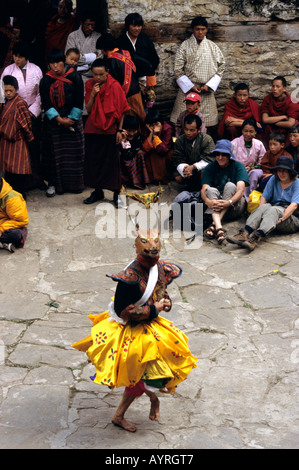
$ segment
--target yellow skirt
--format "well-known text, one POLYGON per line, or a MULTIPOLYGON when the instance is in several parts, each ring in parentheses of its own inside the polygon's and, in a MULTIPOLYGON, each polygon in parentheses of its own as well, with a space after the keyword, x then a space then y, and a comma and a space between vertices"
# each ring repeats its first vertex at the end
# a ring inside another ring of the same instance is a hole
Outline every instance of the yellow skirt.
POLYGON ((90 336, 72 345, 72 347, 86 353, 96 369, 95 384, 106 385, 111 388, 124 386, 133 387, 141 380, 167 379, 166 388, 167 392, 174 392, 176 386, 186 378, 192 369, 196 367, 197 358, 192 355, 188 347, 188 338, 184 333, 174 326, 172 322, 160 316, 149 323, 145 323, 121 325, 115 321, 111 321, 108 311, 98 315, 88 315, 94 324, 90 336))

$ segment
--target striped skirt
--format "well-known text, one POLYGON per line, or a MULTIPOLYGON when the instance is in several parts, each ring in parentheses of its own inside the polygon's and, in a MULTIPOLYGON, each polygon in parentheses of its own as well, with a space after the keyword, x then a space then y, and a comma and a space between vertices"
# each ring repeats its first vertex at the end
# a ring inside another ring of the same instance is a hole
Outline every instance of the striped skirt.
POLYGON ((84 177, 83 179, 85 145, 82 119, 74 123, 73 130, 59 126, 55 123, 45 118, 43 125, 42 152, 44 175, 45 179, 51 185, 55 185, 57 193, 70 192, 81 192, 84 188, 84 177))

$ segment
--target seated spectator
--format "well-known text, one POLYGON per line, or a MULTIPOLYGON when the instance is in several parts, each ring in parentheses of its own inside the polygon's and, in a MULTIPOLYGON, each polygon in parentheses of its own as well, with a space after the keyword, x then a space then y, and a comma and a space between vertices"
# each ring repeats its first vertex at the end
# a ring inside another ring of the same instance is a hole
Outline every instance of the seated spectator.
POLYGON ((23 247, 27 236, 27 228, 29 220, 26 203, 22 195, 14 190, 4 179, 0 177, 0 249, 5 249, 10 252, 14 252, 16 247, 19 248, 23 247))
POLYGON ((65 47, 65 51, 74 48, 78 49, 80 53, 79 59, 77 65, 77 70, 81 75, 84 82, 85 82, 92 77, 91 66, 95 59, 102 56, 101 52, 96 45, 98 39, 101 35, 99 32, 95 31, 96 21, 92 13, 85 13, 85 15, 81 17, 81 23, 79 28, 68 35, 65 47))
POLYGON ((264 189, 265 185, 271 176, 272 174, 270 168, 275 166, 278 158, 283 155, 286 155, 292 158, 292 157, 285 149, 285 138, 284 134, 280 133, 275 133, 275 132, 269 135, 269 149, 264 155, 261 161, 261 167, 263 171, 262 180, 260 186, 261 189, 264 189))
POLYGON ((216 148, 214 142, 211 136, 202 133, 201 130, 202 121, 196 114, 190 114, 185 117, 184 122, 184 134, 175 140, 173 155, 173 166, 175 167, 174 178, 176 182, 186 185, 187 192, 191 193, 200 191, 201 187, 201 176, 203 168, 210 162, 214 160, 210 153, 216 148))
POLYGON ((292 101, 291 96, 286 92, 287 84, 285 78, 281 76, 277 76, 272 83, 272 92, 264 98, 261 107, 262 122, 267 125, 263 133, 263 139, 266 149, 268 149, 269 135, 274 132, 280 132, 286 136, 289 129, 295 124, 296 116, 296 105, 292 101))
POLYGON ((7 75, 12 75, 18 80, 18 95, 26 102, 31 117, 32 125, 32 131, 34 136, 34 140, 30 146, 29 150, 30 154, 32 174, 27 181, 27 189, 30 189, 43 186, 43 180, 41 175, 40 152, 41 124, 41 101, 39 89, 39 83, 43 76, 41 69, 36 65, 32 63, 28 60, 30 49, 30 45, 22 41, 20 41, 13 46, 13 57, 14 63, 5 68, 2 74, 1 78, 7 75))
POLYGON ((231 140, 241 135, 241 127, 245 119, 253 118, 258 124, 258 127, 261 128, 261 124, 259 122, 261 119, 259 107, 258 103, 249 97, 249 86, 244 83, 239 83, 234 89, 234 95, 225 105, 223 117, 219 124, 218 133, 219 138, 223 138, 231 140))
POLYGON ((3 79, 5 98, 6 100, 2 106, 2 111, 0 117, 0 171, 4 171, 6 180, 19 192, 25 197, 26 179, 32 173, 31 166, 30 156, 27 143, 33 141, 32 124, 30 114, 26 103, 18 94, 18 82, 16 78, 10 75, 6 75, 3 79))
POLYGON ((143 142, 143 148, 146 153, 146 162, 151 181, 166 184, 171 180, 171 162, 173 150, 173 143, 172 139, 173 135, 173 131, 172 126, 165 122, 162 118, 159 112, 153 109, 148 112, 145 120, 147 131, 147 135, 143 142))
POLYGON ((242 132, 242 135, 232 141, 232 151, 236 159, 244 164, 248 173, 250 184, 245 189, 244 195, 247 202, 250 193, 257 188, 258 183, 263 174, 263 170, 261 168, 261 161, 263 156, 266 152, 265 148, 262 142, 255 138, 258 131, 257 122, 251 118, 243 121, 241 128, 242 132))
POLYGON ((212 218, 212 224, 204 231, 204 235, 209 239, 216 239, 220 246, 226 238, 226 231, 222 226, 222 222, 223 218, 232 220, 239 218, 245 210, 246 204, 244 194, 245 186, 249 185, 249 178, 245 166, 233 157, 231 142, 224 139, 217 141, 215 149, 212 153, 216 157, 215 161, 208 164, 204 169, 202 177, 202 185, 201 196, 204 203, 207 207, 205 214, 210 214, 212 218))
POLYGON ((72 13, 73 7, 72 0, 60 0, 58 6, 57 14, 52 17, 48 24, 46 28, 45 35, 45 56, 47 64, 48 62, 48 56, 49 52, 53 49, 59 49, 64 51, 69 34, 76 28, 76 16, 72 13))
POLYGON ((145 121, 145 114, 142 97, 135 65, 132 60, 129 51, 124 51, 118 48, 115 38, 110 33, 105 33, 97 40, 97 46, 102 52, 107 61, 109 72, 112 77, 120 83, 126 96, 130 109, 130 114, 138 118, 141 124, 145 121))
POLYGON ((142 16, 138 13, 129 13, 125 19, 125 30, 127 31, 118 38, 118 47, 122 50, 126 50, 130 52, 133 61, 136 66, 136 71, 141 84, 145 102, 151 106, 153 101, 155 100, 154 86, 156 85, 156 77, 155 72, 159 64, 160 60, 153 43, 149 37, 145 34, 142 31, 144 24, 142 16))
POLYGON ((298 210, 299 198, 299 181, 297 177, 297 173, 293 168, 293 160, 289 157, 284 155, 278 158, 276 166, 271 167, 272 175, 261 197, 260 205, 248 218, 245 225, 235 236, 227 237, 228 241, 248 250, 253 251, 261 240, 268 235, 274 230, 281 233, 293 233, 299 231, 299 214, 298 210))
POLYGON ((150 183, 150 179, 147 170, 145 160, 145 153, 142 148, 142 139, 139 130, 139 124, 137 119, 133 116, 128 116, 124 116, 122 139, 120 146, 121 177, 122 183, 126 185, 140 189, 144 189, 146 184, 150 183))
POLYGON ((294 167, 298 174, 299 170, 299 124, 296 124, 296 125, 290 128, 288 136, 289 136, 290 145, 286 147, 286 152, 287 152, 293 157, 294 163, 294 167))
POLYGON ((179 116, 175 125, 175 136, 176 138, 184 134, 184 119, 187 115, 191 114, 195 114, 200 117, 201 121, 202 121, 201 130, 202 133, 206 133, 207 131, 203 114, 200 111, 200 106, 201 98, 198 93, 193 92, 188 94, 187 94, 185 102, 186 102, 186 110, 182 112, 179 116))

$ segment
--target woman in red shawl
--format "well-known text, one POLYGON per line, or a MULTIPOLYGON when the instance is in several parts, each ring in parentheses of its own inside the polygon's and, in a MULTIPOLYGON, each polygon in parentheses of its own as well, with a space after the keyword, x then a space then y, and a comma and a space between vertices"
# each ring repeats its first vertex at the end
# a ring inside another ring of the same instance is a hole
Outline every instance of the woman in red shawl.
POLYGON ((263 135, 264 145, 268 148, 269 135, 274 132, 279 132, 286 135, 288 131, 296 123, 296 105, 292 101, 291 97, 286 90, 287 84, 285 78, 281 76, 277 76, 272 83, 272 92, 264 98, 261 107, 262 121, 267 125, 263 135))
POLYGON ((87 81, 85 85, 85 99, 86 109, 89 115, 85 125, 85 185, 95 189, 88 198, 84 200, 84 204, 90 204, 95 202, 104 198, 103 189, 107 189, 114 192, 113 202, 118 207, 118 196, 121 186, 120 160, 119 153, 117 146, 121 141, 122 136, 121 130, 124 114, 130 110, 125 94, 119 82, 112 78, 107 69, 107 65, 104 59, 96 59, 92 65, 93 78, 87 81))
POLYGON ((262 127, 259 123, 261 120, 259 107, 258 103, 249 97, 249 88, 247 84, 243 83, 239 83, 235 88, 233 97, 225 104, 224 114, 218 128, 218 135, 220 139, 224 138, 231 140, 241 136, 242 132, 241 127, 245 119, 253 118, 258 123, 258 127, 262 127))

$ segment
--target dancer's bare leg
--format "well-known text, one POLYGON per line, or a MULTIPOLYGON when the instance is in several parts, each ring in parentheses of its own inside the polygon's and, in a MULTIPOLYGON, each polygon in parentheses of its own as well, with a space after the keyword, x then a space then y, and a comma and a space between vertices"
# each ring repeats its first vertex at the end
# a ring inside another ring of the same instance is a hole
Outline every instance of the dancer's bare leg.
POLYGON ((157 396, 154 392, 146 391, 144 392, 149 396, 151 404, 149 419, 158 421, 160 414, 159 407, 160 409, 160 404, 159 400, 157 396))
POLYGON ((134 401, 135 397, 130 395, 125 392, 124 392, 123 396, 119 405, 112 419, 112 423, 126 430, 131 432, 135 432, 136 430, 136 426, 132 423, 128 422, 124 417, 124 415, 127 410, 132 403, 134 401))

